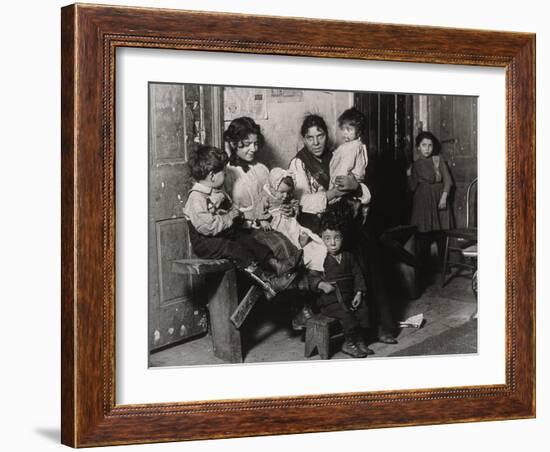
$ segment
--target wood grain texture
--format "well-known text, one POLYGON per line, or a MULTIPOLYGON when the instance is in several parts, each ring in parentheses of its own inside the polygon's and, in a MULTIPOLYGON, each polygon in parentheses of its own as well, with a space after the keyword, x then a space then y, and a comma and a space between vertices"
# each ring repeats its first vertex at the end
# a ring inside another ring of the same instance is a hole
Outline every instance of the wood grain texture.
POLYGON ((300 19, 84 5, 72 5, 62 9, 62 443, 76 447, 292 433, 534 417, 535 409, 535 37, 531 34, 300 19), (506 67, 507 136, 506 291, 506 381, 505 385, 205 402, 116 406, 115 401, 115 273, 114 74, 116 48, 124 46, 309 56, 506 67))
POLYGON ((74 232, 75 219, 74 214, 74 171, 73 164, 75 157, 74 135, 76 110, 74 102, 75 64, 74 52, 75 48, 74 9, 63 9, 61 35, 62 43, 61 60, 62 82, 61 88, 62 92, 61 107, 62 111, 61 150, 61 225, 62 229, 61 252, 62 260, 61 283, 62 322, 61 339, 62 346, 61 355, 61 388, 62 392, 61 409, 63 416, 63 426, 61 434, 61 439, 64 444, 73 443, 75 434, 74 428, 76 388, 74 384, 75 368, 74 353, 76 341, 76 332, 74 326, 75 308, 73 304, 76 300, 74 292, 74 280, 75 268, 74 251, 76 246, 74 232))

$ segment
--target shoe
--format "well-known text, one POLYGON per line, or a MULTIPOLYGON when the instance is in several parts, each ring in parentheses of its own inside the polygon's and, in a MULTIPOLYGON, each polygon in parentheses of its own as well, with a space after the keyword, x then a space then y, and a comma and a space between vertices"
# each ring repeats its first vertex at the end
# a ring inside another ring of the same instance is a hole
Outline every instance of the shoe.
POLYGON ((356 343, 359 349, 364 352, 368 355, 372 355, 376 353, 372 350, 372 348, 371 350, 363 339, 359 339, 356 343))
POLYGON ((385 344, 397 344, 398 342, 395 338, 390 335, 381 335, 378 341, 385 344))
POLYGON ((355 358, 365 358, 369 355, 368 354, 360 349, 356 343, 346 340, 342 346, 342 347, 341 351, 345 354, 346 354, 355 358))
POLYGON ((295 331, 301 331, 305 329, 307 321, 313 317, 313 313, 310 308, 305 304, 298 313, 292 320, 292 329, 295 331))

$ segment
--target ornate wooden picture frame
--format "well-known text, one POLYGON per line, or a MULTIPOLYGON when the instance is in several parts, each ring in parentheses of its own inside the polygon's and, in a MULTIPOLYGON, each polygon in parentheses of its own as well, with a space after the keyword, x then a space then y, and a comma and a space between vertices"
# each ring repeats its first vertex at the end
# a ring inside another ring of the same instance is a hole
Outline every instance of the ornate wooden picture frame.
POLYGON ((396 426, 526 418, 535 417, 535 38, 534 34, 393 25, 151 9, 82 5, 63 7, 62 12, 62 443, 77 447, 359 429, 396 426), (124 47, 205 51, 423 63, 454 64, 504 68, 506 72, 506 317, 505 384, 493 385, 230 400, 129 405, 117 405, 115 397, 115 153, 115 81, 116 49, 124 47))

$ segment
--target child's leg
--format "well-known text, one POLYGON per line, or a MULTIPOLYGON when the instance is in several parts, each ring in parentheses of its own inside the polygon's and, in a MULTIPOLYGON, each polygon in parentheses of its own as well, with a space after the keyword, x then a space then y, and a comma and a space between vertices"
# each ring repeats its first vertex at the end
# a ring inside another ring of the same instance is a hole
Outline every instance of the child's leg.
MULTIPOLYGON (((242 230, 237 232, 234 243, 234 247, 242 250, 242 252, 247 254, 253 258, 248 260, 247 265, 248 265, 252 262, 258 263, 261 267, 265 269, 267 262, 274 257, 272 250, 266 245, 257 240, 250 231, 242 230)), ((235 252, 239 252, 236 249, 235 252)))
POLYGON ((354 311, 356 319, 360 327, 358 331, 357 338, 356 342, 359 349, 364 352, 368 355, 374 354, 374 351, 368 347, 368 343, 367 338, 369 335, 367 334, 370 326, 370 317, 369 312, 368 305, 364 300, 359 306, 356 311, 354 311))
POLYGON ((239 268, 244 269, 254 262, 258 263, 267 259, 272 255, 271 250, 266 246, 257 243, 250 234, 245 234, 232 230, 217 236, 206 236, 198 233, 195 229, 192 224, 188 223, 189 234, 194 254, 200 258, 209 259, 228 259, 233 261, 239 268))
POLYGON ((197 257, 204 259, 216 259, 231 258, 227 254, 226 250, 229 244, 232 240, 230 233, 222 234, 215 236, 207 236, 198 233, 190 222, 188 222, 188 227, 191 244, 193 252, 197 257))
POLYGON ((342 348, 342 352, 356 358, 365 358, 368 354, 360 349, 357 343, 358 331, 359 323, 352 312, 347 311, 338 303, 332 303, 332 304, 321 306, 320 309, 321 313, 327 316, 338 319, 342 327, 345 339, 342 348))
POLYGON ((258 283, 263 287, 268 298, 274 297, 276 293, 280 292, 288 288, 295 278, 295 274, 276 277, 272 271, 263 272, 258 270, 254 264, 263 264, 273 258, 273 254, 268 247, 254 240, 251 234, 241 233, 237 231, 230 231, 235 233, 212 237, 198 234, 191 224, 189 230, 191 242, 195 255, 201 258, 210 259, 229 259, 240 269, 245 271, 258 283))

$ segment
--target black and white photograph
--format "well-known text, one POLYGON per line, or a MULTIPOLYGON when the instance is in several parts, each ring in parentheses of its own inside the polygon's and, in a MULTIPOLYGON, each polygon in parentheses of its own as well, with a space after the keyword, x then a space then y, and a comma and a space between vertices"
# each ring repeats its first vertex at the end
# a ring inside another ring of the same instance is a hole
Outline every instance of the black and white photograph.
POLYGON ((2 361, 3 449, 12 452, 104 447, 123 452, 218 452, 343 451, 403 448, 413 452, 473 452, 488 441, 498 452, 542 452, 550 428, 549 349, 550 281, 550 209, 544 208, 550 198, 550 136, 543 127, 550 122, 550 29, 544 2, 462 2, 448 7, 435 0, 350 3, 230 0, 91 0, 84 2, 7 2, 3 12, 3 155, 2 290, 4 354, 2 361))
POLYGON ((148 85, 148 309, 149 368, 229 364, 476 354, 478 350, 477 266, 478 96, 415 93, 321 90, 296 87, 231 86, 150 81, 148 85))

